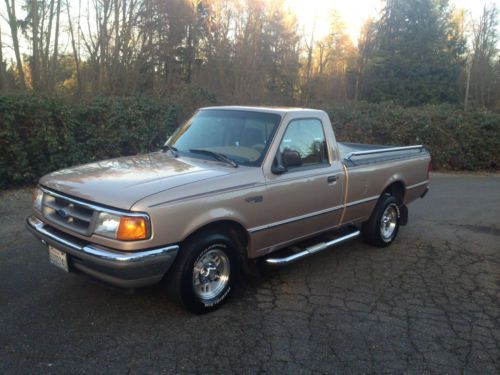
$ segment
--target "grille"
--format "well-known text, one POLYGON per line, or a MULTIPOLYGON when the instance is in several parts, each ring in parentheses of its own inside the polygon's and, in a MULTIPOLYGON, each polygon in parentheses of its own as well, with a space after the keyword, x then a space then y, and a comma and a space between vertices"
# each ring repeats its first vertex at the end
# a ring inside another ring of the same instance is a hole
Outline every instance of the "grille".
POLYGON ((49 221, 64 227, 80 234, 88 236, 92 234, 92 225, 95 214, 95 211, 89 208, 59 196, 54 196, 45 191, 42 206, 42 212, 44 217, 49 221))

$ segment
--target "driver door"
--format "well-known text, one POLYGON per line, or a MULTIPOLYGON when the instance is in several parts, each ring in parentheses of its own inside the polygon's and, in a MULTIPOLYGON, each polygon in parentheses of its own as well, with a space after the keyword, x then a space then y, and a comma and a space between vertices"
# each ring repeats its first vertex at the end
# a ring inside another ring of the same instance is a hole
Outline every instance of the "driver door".
POLYGON ((266 206, 265 225, 261 226, 252 234, 260 255, 270 252, 287 244, 334 227, 338 224, 341 215, 342 189, 344 173, 341 164, 338 160, 334 160, 321 120, 316 118, 291 119, 287 125, 282 135, 275 153, 273 166, 264 170, 266 185, 265 202, 266 206), (286 161, 286 153, 298 155, 300 159, 294 156, 295 166, 283 166, 286 161))

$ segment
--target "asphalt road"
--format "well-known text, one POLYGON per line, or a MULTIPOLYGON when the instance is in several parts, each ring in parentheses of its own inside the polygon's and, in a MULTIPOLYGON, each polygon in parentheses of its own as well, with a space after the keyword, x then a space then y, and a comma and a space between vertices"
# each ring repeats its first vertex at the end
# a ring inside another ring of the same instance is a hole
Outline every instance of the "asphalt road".
POLYGON ((221 309, 209 315, 194 316, 170 302, 159 286, 128 293, 93 283, 80 276, 65 273, 49 265, 47 252, 43 245, 25 231, 23 221, 30 211, 30 194, 26 191, 8 192, 0 200, 0 374, 88 373, 92 374, 205 373, 399 373, 500 374, 500 176, 441 175, 433 174, 429 196, 410 205, 410 224, 401 230, 395 245, 385 249, 371 248, 358 240, 314 256, 280 270, 265 270, 260 278, 245 278, 235 296, 221 309))

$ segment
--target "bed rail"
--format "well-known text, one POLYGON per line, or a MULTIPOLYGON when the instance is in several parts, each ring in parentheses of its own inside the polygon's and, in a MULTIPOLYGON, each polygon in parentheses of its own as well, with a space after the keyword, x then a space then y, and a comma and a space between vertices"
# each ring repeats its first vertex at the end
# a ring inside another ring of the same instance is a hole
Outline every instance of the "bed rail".
POLYGON ((421 153, 423 151, 424 147, 423 145, 415 145, 413 146, 395 147, 378 149, 362 151, 354 151, 347 154, 344 158, 344 160, 352 161, 351 160, 351 158, 358 156, 370 155, 375 154, 394 152, 413 150, 415 150, 420 149, 421 153))

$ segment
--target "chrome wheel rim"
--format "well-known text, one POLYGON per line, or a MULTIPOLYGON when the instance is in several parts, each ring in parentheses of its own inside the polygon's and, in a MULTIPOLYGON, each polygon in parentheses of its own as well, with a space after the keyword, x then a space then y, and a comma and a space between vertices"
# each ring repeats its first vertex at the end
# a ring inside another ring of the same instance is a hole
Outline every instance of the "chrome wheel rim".
POLYGON ((229 282, 230 270, 230 263, 228 258, 224 251, 216 248, 208 251, 199 258, 194 265, 193 274, 193 287, 196 294, 201 300, 210 300, 217 297, 226 287, 229 282))
POLYGON ((397 208, 394 204, 390 204, 392 205, 387 206, 383 213, 380 224, 380 232, 382 237, 384 241, 390 241, 394 234, 396 229, 397 223, 398 213, 397 208))

